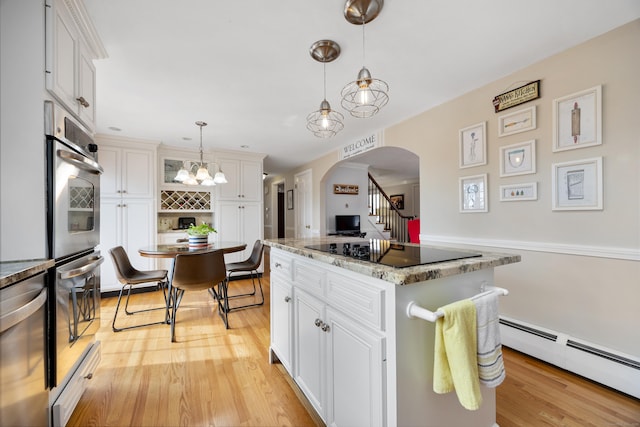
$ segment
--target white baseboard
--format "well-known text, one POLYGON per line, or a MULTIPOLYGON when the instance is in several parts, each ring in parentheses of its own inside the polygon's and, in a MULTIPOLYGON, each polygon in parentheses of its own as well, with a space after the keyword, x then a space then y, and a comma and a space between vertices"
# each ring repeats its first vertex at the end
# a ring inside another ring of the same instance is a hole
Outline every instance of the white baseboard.
POLYGON ((500 331, 503 345, 519 351, 627 394, 640 399, 640 360, 633 356, 625 354, 590 343, 578 340, 567 335, 522 322, 509 318, 501 317, 500 331))

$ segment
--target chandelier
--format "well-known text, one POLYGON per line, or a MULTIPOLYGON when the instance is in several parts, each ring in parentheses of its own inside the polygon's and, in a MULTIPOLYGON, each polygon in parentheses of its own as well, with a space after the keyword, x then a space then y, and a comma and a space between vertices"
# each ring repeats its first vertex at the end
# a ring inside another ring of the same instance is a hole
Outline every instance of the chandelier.
POLYGON ((200 144, 199 149, 200 159, 199 163, 184 160, 182 168, 178 172, 175 178, 176 181, 181 182, 186 185, 191 185, 214 186, 217 184, 227 183, 226 178, 220 167, 214 177, 211 176, 203 160, 202 128, 208 124, 203 121, 198 121, 194 123, 200 127, 200 144), (194 168, 196 170, 195 175, 193 172, 194 168))
MULTIPOLYGON (((359 118, 367 118, 377 114, 382 107, 386 105, 389 99, 388 94, 389 87, 386 82, 372 77, 370 71, 363 65, 355 81, 351 82, 344 87, 341 93, 342 98, 341 105, 353 116, 359 118)), ((344 15, 348 22, 357 25, 362 25, 363 63, 365 58, 365 24, 371 21, 377 17, 383 5, 383 0, 347 0, 344 11, 344 15)))
POLYGON ((344 116, 340 113, 332 110, 330 105, 326 98, 326 63, 334 60, 340 55, 340 47, 336 42, 329 40, 321 40, 314 43, 310 48, 310 54, 313 59, 323 64, 324 86, 324 98, 318 110, 311 113, 307 116, 307 128, 316 136, 322 138, 329 138, 335 135, 344 128, 343 122, 344 116))

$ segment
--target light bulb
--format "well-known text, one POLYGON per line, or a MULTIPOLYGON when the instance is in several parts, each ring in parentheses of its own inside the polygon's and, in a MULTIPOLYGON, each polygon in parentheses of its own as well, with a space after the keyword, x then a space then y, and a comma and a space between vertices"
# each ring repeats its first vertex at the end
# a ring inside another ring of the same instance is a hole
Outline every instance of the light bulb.
POLYGON ((362 83, 359 87, 358 92, 357 99, 358 104, 363 105, 367 105, 369 104, 371 99, 372 99, 372 95, 371 91, 369 87, 366 83, 362 83))
POLYGON ((321 124, 322 128, 327 129, 329 128, 329 123, 328 116, 327 112, 323 111, 322 114, 322 119, 321 124))

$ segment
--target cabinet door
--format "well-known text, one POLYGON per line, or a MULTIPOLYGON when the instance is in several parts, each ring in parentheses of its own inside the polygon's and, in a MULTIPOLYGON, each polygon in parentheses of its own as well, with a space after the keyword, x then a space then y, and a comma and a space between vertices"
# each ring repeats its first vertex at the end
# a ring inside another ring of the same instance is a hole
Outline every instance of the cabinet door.
POLYGON ((326 350, 328 391, 327 412, 326 422, 330 426, 351 426, 356 425, 379 426, 384 425, 384 401, 383 397, 384 359, 384 339, 334 310, 328 307, 326 323, 330 326, 327 332, 327 346, 326 350))
POLYGON ((154 234, 155 230, 153 225, 155 220, 153 205, 153 201, 144 199, 136 200, 131 199, 127 200, 123 200, 123 232, 122 245, 126 250, 132 265, 137 269, 142 270, 149 270, 153 268, 153 259, 141 256, 138 251, 142 247, 151 245, 155 240, 154 234))
POLYGON ((47 56, 47 67, 49 71, 47 74, 47 89, 51 90, 66 107, 72 111, 77 112, 77 102, 75 98, 76 71, 77 39, 76 29, 69 11, 65 6, 63 2, 55 2, 52 9, 53 13, 52 19, 53 23, 52 46, 53 50, 47 56))
POLYGON ((272 273, 270 282, 271 302, 271 350, 275 353, 282 364, 289 373, 292 374, 291 363, 291 344, 293 331, 292 330, 293 303, 292 294, 292 285, 281 275, 272 273))
MULTIPOLYGON (((217 233, 216 237, 218 241, 242 241, 241 230, 242 218, 240 204, 236 202, 220 202, 217 207, 216 212, 217 218, 217 222, 215 226, 217 233)), ((237 262, 243 260, 242 256, 243 252, 238 252, 231 254, 225 254, 225 262, 237 262)))
POLYGON ((100 180, 101 198, 119 198, 122 186, 121 179, 122 174, 121 169, 121 149, 108 146, 100 145, 98 153, 98 160, 104 171, 100 180))
POLYGON ((78 102, 78 110, 80 119, 87 124, 90 129, 94 129, 96 107, 95 106, 95 68, 85 43, 81 42, 79 45, 78 86, 77 98, 83 98, 87 104, 83 105, 78 102))
POLYGON ((122 157, 123 164, 122 167, 122 191, 123 197, 132 198, 153 197, 154 181, 156 178, 153 167, 154 158, 152 151, 134 150, 124 150, 122 157))
POLYGON ((116 277, 114 268, 111 257, 108 251, 112 248, 121 245, 122 227, 122 208, 120 199, 108 199, 102 198, 100 205, 100 242, 101 254, 104 258, 104 262, 101 266, 101 292, 119 290, 121 286, 116 277))
POLYGON ((263 222, 261 204, 259 203, 242 203, 241 205, 241 241, 247 244, 247 248, 241 253, 245 260, 250 256, 255 241, 263 239, 263 222))
POLYGON ((223 200, 241 200, 241 185, 240 181, 241 177, 240 172, 240 161, 231 159, 219 159, 218 164, 220 168, 224 173, 227 180, 227 184, 221 184, 216 187, 218 191, 218 197, 223 200))
POLYGON ((324 303, 308 294, 296 288, 294 292, 294 346, 295 350, 294 379, 321 417, 325 420, 325 404, 326 376, 324 367, 325 349, 324 341, 326 333, 321 328, 324 317, 324 303))
POLYGON ((241 199, 248 201, 258 201, 262 200, 263 191, 262 188, 262 167, 259 162, 249 161, 242 161, 240 166, 241 178, 241 199))

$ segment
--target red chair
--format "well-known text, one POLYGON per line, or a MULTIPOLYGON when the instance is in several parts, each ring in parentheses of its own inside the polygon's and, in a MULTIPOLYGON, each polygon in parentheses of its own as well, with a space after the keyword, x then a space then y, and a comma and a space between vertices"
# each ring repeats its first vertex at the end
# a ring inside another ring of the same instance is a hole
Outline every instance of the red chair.
POLYGON ((419 232, 420 234, 420 219, 416 219, 412 220, 408 220, 408 230, 409 238, 411 243, 420 243, 419 232))

